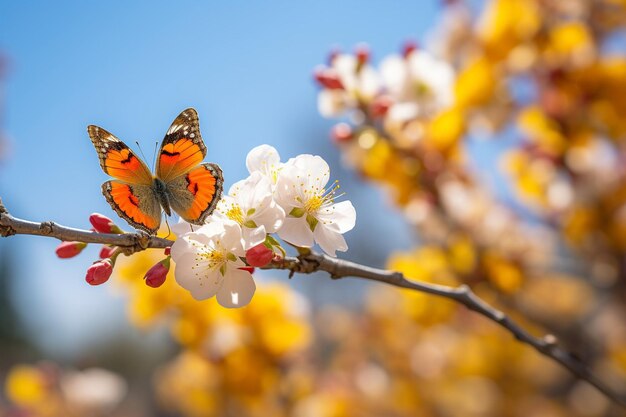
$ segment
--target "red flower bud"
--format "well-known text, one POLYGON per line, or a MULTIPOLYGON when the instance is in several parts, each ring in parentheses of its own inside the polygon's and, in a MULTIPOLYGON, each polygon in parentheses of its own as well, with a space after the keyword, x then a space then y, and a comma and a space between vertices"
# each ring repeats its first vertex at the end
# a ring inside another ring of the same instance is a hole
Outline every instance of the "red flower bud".
POLYGON ((161 286, 165 281, 170 268, 170 257, 168 257, 159 262, 152 267, 146 274, 144 278, 146 285, 147 285, 153 288, 157 288, 161 286))
POLYGON ((340 123, 333 126, 331 132, 331 136, 332 140, 336 143, 341 143, 350 141, 353 137, 353 131, 350 125, 346 123, 340 123))
POLYGON ((254 273, 255 269, 254 267, 240 267, 237 269, 242 270, 249 272, 250 274, 254 273))
POLYGON ((70 241, 66 241, 61 243, 55 250, 56 254, 59 258, 71 258, 79 254, 88 244, 81 242, 70 241))
POLYGON ((371 116, 375 118, 380 117, 385 115, 393 103, 393 100, 388 96, 381 95, 377 97, 372 104, 370 110, 371 116))
POLYGON ((355 49, 355 53, 357 60, 359 66, 361 66, 368 62, 370 57, 370 50, 368 45, 366 44, 359 44, 355 49))
POLYGON ((112 259, 109 258, 94 262, 87 270, 86 279, 87 283, 91 285, 100 285, 108 280, 112 273, 113 268, 113 264, 112 259))
POLYGON ((404 58, 407 58, 413 51, 417 50, 419 46, 418 46, 417 42, 416 42, 412 40, 407 40, 403 46, 402 50, 402 54, 404 58))
POLYGON ((100 259, 110 258, 113 254, 117 247, 113 246, 114 247, 110 246, 103 245, 99 254, 100 259))
POLYGON ((319 84, 323 87, 329 89, 345 89, 338 75, 335 70, 328 68, 321 68, 317 68, 314 72, 314 77, 319 84))
POLYGON ((124 233, 112 220, 105 216, 101 214, 97 213, 93 213, 89 218, 90 222, 96 231, 100 233, 112 233, 119 234, 124 233))
POLYGON ((255 267, 262 267, 268 264, 272 259, 274 254, 272 250, 268 248, 263 244, 259 244, 249 249, 246 253, 246 260, 249 265, 255 267))

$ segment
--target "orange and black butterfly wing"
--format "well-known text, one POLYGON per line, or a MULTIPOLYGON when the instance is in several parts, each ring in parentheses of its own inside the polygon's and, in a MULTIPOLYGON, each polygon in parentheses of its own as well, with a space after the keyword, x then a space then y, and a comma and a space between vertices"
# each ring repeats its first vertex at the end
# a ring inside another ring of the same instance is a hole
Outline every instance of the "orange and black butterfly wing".
POLYGON ((126 144, 104 129, 91 125, 88 128, 88 132, 94 146, 97 150, 101 166, 104 172, 117 179, 133 184, 151 185, 153 181, 151 172, 144 162, 136 156, 126 144))
POLYGON ((145 231, 153 235, 159 228, 161 220, 161 208, 158 200, 155 195, 153 187, 141 184, 131 184, 121 181, 111 180, 102 184, 102 192, 109 203, 116 213, 134 227, 145 231))
POLYGON ((201 164, 207 151, 200 133, 198 116, 194 109, 190 108, 183 111, 174 121, 168 130, 163 140, 157 162, 156 175, 165 183, 170 195, 170 205, 183 219, 193 224, 203 224, 206 217, 212 213, 221 197, 223 185, 222 171, 216 164, 201 164))
POLYGON ((209 163, 203 163, 190 171, 170 181, 167 185, 171 195, 170 204, 173 209, 187 222, 200 225, 204 223, 205 219, 213 212, 222 195, 223 183, 223 179, 222 172, 218 165, 209 163))
POLYGON ((167 132, 162 142, 157 162, 156 171, 156 176, 166 183, 184 174, 199 165, 203 160, 207 151, 201 136, 199 128, 199 122, 197 112, 192 108, 188 108, 182 112, 173 122, 167 132))
POLYGON ((102 192, 113 209, 134 227, 153 234, 159 227, 161 219, 161 211, 159 202, 154 191, 152 175, 144 162, 135 155, 129 147, 116 137, 102 128, 93 125, 88 127, 88 133, 97 151, 103 171, 117 180, 106 181, 102 186, 102 192))

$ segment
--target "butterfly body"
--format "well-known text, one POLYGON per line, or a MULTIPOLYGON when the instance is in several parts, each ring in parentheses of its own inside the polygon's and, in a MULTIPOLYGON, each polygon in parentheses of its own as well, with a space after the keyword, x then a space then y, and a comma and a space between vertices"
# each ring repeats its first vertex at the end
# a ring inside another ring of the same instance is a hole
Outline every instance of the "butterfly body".
POLYGON ((93 125, 88 127, 90 137, 98 153, 103 171, 115 178, 102 184, 102 192, 113 209, 134 227, 154 234, 159 228, 162 209, 169 217, 173 211, 178 213, 183 219, 193 224, 203 224, 206 218, 212 213, 221 197, 223 184, 222 172, 218 165, 209 163, 201 163, 206 153, 206 148, 200 135, 197 113, 192 109, 186 109, 172 123, 163 140, 157 160, 156 172, 154 176, 144 162, 136 156, 128 146, 106 130, 93 125))
POLYGON ((167 186, 164 182, 159 179, 155 177, 153 181, 153 190, 155 191, 155 195, 164 211, 169 216, 171 216, 170 199, 170 195, 167 186))

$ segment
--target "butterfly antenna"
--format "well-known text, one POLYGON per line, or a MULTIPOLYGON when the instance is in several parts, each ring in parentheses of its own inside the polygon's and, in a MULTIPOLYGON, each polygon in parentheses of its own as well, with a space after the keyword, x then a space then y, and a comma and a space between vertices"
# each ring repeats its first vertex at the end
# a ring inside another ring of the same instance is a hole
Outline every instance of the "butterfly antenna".
POLYGON ((155 141, 155 145, 153 155, 154 155, 153 160, 152 169, 154 173, 155 170, 156 161, 157 155, 158 141, 155 141))
POLYGON ((146 158, 141 147, 141 146, 138 141, 135 141, 136 144, 144 161, 146 160, 146 158))

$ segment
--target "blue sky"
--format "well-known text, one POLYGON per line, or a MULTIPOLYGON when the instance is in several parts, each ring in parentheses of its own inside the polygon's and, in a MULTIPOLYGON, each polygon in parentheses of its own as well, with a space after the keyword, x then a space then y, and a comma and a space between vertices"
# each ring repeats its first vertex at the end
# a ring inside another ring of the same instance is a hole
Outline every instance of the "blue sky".
MULTIPOLYGON (((362 185, 354 174, 340 167, 339 156, 327 138, 332 121, 323 120, 316 111, 316 89, 310 74, 334 46, 349 50, 363 40, 372 47, 375 60, 398 50, 405 39, 423 40, 428 31, 436 26, 440 1, 322 1, 308 2, 281 1, 253 2, 146 1, 138 2, 3 2, 0 6, 0 49, 12 64, 5 85, 4 130, 10 138, 10 155, 0 168, 0 195, 13 215, 32 220, 52 220, 75 227, 87 227, 89 214, 96 211, 115 217, 100 191, 100 184, 106 180, 85 129, 88 124, 98 124, 130 144, 139 141, 147 158, 151 161, 155 141, 160 141, 173 118, 186 107, 196 107, 200 116, 202 134, 209 150, 206 160, 219 163, 223 169, 227 186, 244 177, 246 151, 261 143, 273 144, 285 158, 301 153, 319 153, 331 163, 333 176, 339 180, 358 210, 357 228, 346 236, 361 261, 380 265, 389 249, 407 246, 412 239, 403 223, 379 190, 362 185), (388 236, 384 250, 362 238, 388 236)), ((123 301, 104 286, 93 288, 84 283, 84 271, 96 256, 96 247, 76 259, 61 261, 54 256, 55 240, 31 237, 16 237, 11 241, 16 253, 16 297, 32 332, 43 335, 44 343, 55 355, 93 336, 87 329, 114 330, 124 321, 123 301)), ((305 284, 294 284, 305 292, 313 290, 305 284)), ((335 293, 338 283, 328 284, 335 293)), ((6 240, 0 250, 6 250, 6 240)))

